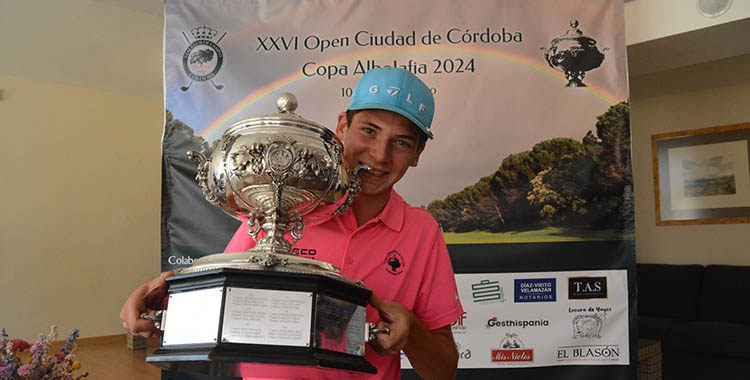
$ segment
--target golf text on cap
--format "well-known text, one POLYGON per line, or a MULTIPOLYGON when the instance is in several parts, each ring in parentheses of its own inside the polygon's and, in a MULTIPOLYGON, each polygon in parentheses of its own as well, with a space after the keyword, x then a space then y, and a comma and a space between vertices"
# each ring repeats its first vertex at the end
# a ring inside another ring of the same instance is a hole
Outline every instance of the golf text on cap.
MULTIPOLYGON (((391 96, 395 96, 399 94, 401 90, 399 87, 393 86, 388 86, 388 88, 384 91, 391 96)), ((379 91, 380 85, 372 85, 369 89, 370 94, 377 94, 379 91)), ((412 94, 408 92, 406 100, 409 104, 414 104, 414 101, 412 99, 412 94)), ((418 109, 421 112, 425 111, 426 107, 423 103, 420 103, 418 109)))

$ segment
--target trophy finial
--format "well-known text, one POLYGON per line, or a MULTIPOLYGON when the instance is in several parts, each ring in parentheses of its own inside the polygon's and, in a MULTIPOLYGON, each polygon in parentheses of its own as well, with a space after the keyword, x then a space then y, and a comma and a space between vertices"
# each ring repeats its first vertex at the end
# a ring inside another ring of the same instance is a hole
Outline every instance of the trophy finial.
POLYGON ((575 19, 574 19, 570 21, 570 26, 573 28, 577 28, 579 24, 579 21, 575 19))
POLYGON ((291 113, 296 110, 298 105, 298 101, 295 95, 288 92, 284 92, 278 97, 276 102, 277 108, 280 113, 291 113))

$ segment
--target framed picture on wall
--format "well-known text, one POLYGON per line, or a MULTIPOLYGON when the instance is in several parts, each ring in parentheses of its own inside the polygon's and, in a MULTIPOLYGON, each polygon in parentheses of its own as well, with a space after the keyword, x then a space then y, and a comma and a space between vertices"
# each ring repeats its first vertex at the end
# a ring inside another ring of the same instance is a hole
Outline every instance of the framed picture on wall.
POLYGON ((739 124, 652 135, 652 151, 654 174, 656 225, 716 224, 727 223, 750 223, 750 123, 739 124))

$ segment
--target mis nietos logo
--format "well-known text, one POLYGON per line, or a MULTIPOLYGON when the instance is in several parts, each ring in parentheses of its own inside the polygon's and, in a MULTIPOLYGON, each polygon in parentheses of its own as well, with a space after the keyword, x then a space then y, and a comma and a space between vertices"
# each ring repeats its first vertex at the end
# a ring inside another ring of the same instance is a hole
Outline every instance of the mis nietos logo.
POLYGON ((472 292, 472 298, 474 303, 481 302, 504 302, 505 300, 503 290, 498 281, 483 280, 478 283, 471 284, 472 292))
POLYGON ((221 84, 216 84, 213 79, 217 74, 221 68, 223 61, 223 53, 218 44, 224 37, 227 33, 223 33, 214 43, 213 40, 217 34, 216 30, 204 25, 191 29, 190 33, 193 37, 193 42, 184 32, 182 33, 188 44, 188 46, 183 55, 183 68, 186 74, 191 80, 189 84, 180 88, 183 92, 188 91, 194 82, 199 82, 210 81, 216 90, 221 90, 224 86, 221 84))
POLYGON ((527 347, 526 348, 516 333, 506 333, 504 338, 500 342, 498 349, 491 349, 491 363, 498 363, 529 362, 534 362, 534 349, 527 347))

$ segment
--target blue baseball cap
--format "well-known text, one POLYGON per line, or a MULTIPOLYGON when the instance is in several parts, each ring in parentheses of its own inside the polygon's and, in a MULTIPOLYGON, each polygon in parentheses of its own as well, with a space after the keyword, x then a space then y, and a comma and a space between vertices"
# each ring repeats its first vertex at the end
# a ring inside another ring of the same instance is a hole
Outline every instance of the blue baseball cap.
POLYGON ((415 124, 426 136, 432 139, 433 135, 430 131, 435 109, 434 100, 431 90, 416 76, 409 71, 401 68, 382 67, 370 70, 365 73, 356 86, 347 110, 383 109, 397 113, 405 117, 415 124))

